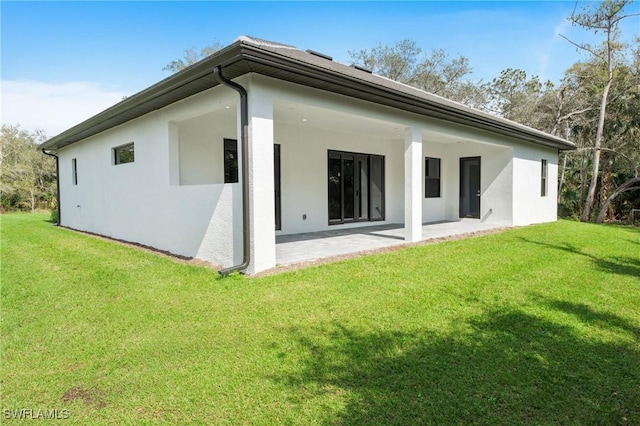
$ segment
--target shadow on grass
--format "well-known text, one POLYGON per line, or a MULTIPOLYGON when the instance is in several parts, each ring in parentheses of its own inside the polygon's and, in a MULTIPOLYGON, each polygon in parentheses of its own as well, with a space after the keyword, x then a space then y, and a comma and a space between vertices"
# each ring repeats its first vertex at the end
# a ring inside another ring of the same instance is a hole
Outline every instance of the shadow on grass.
POLYGON ((629 256, 619 256, 608 258, 600 258, 591 254, 586 253, 573 245, 565 243, 566 244, 552 244, 519 237, 521 241, 571 253, 590 258, 599 269, 613 274, 628 275, 634 277, 640 277, 640 258, 629 256))
MULTIPOLYGON (((547 303, 551 308, 575 315, 581 321, 587 324, 599 327, 605 329, 612 329, 617 328, 625 332, 632 334, 639 343, 640 341, 640 327, 614 314, 596 311, 589 306, 584 304, 580 304, 563 301, 551 301, 547 303)), ((640 401, 638 402, 640 406, 640 401)))
MULTIPOLYGON (((334 394, 346 399, 338 413, 327 407, 324 418, 326 424, 523 424, 640 424, 640 352, 637 345, 589 340, 577 335, 573 329, 520 311, 499 311, 487 314, 467 324, 471 326, 446 335, 427 333, 367 333, 332 323, 324 329, 292 330, 293 336, 303 348, 306 358, 302 368, 276 379, 296 388, 299 394, 331 399, 334 394)), ((576 314, 579 318, 605 325, 638 331, 623 319, 610 314, 601 314, 585 307, 557 302, 558 309, 576 314)), ((330 402, 326 406, 341 406, 330 402)))
POLYGON ((616 274, 627 275, 639 278, 640 280, 640 258, 636 258, 629 256, 619 256, 608 259, 594 259, 594 262, 599 269, 616 274))

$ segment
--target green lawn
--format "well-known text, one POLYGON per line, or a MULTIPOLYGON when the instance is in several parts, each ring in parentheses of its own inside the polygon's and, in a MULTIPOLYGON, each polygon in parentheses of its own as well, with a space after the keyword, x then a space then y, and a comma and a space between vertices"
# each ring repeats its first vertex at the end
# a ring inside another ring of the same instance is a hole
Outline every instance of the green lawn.
POLYGON ((600 226, 565 221, 516 229, 488 236, 417 247, 256 279, 237 277, 218 279, 216 272, 52 226, 44 215, 2 215, 2 354, 1 365, 3 422, 11 410, 68 410, 66 424, 202 423, 211 424, 576 424, 640 424, 640 229, 620 226, 600 226))

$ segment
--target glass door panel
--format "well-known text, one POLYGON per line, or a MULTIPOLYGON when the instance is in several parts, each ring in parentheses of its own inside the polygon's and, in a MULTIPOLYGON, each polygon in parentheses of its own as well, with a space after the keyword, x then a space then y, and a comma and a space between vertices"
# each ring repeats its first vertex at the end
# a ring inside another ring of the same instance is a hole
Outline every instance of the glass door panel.
POLYGON ((359 155, 357 158, 357 167, 356 171, 358 179, 356 196, 358 201, 358 220, 368 220, 369 216, 369 173, 368 156, 359 155))
POLYGON ((384 220, 384 157, 371 155, 370 158, 370 220, 374 221, 377 220, 384 220))
POLYGON ((355 165, 354 156, 350 155, 343 155, 343 163, 342 167, 343 179, 343 192, 344 196, 343 201, 343 221, 353 221, 355 218, 355 165))
POLYGON ((342 222, 342 193, 341 170, 342 168, 340 155, 330 154, 328 161, 328 200, 329 222, 342 222))

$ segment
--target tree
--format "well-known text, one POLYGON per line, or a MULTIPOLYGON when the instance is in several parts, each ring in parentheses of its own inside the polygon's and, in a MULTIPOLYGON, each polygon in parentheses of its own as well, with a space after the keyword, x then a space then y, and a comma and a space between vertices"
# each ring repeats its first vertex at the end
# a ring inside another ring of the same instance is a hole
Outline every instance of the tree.
MULTIPOLYGON (((603 140, 599 150, 601 154, 600 169, 594 206, 608 206, 603 218, 614 220, 622 219, 633 206, 639 206, 640 201, 633 192, 619 193, 609 204, 604 201, 624 182, 637 176, 640 163, 640 75, 640 40, 636 40, 636 50, 631 49, 626 52, 632 54, 618 64, 615 75, 610 87, 603 127, 603 140)), ((597 134, 600 111, 601 93, 608 77, 602 63, 596 58, 576 63, 566 71, 561 88, 568 93, 567 112, 563 111, 564 116, 568 118, 563 125, 569 129, 571 138, 579 148, 575 151, 565 153, 561 177, 567 172, 567 191, 561 186, 559 191, 562 196, 561 211, 571 203, 571 210, 579 210, 578 217, 582 214, 589 184, 589 171, 595 148, 593 143, 597 134)))
POLYGON ((619 21, 633 15, 624 13, 624 8, 632 2, 628 0, 612 0, 597 4, 589 2, 582 13, 573 13, 569 20, 574 24, 596 33, 601 32, 605 35, 602 46, 598 47, 585 43, 577 43, 563 36, 568 41, 579 49, 588 52, 600 61, 606 70, 606 81, 601 94, 598 123, 594 147, 592 176, 584 208, 580 219, 585 222, 589 221, 596 196, 596 189, 600 167, 601 148, 602 144, 604 124, 609 93, 614 77, 619 55, 624 46, 619 40, 619 21))
POLYGON ((0 151, 0 167, 2 171, 2 178, 0 182, 0 207, 4 210, 15 210, 34 211, 38 208, 53 208, 55 200, 55 163, 53 159, 44 155, 38 148, 38 144, 47 139, 41 130, 31 133, 21 129, 17 126, 2 125, 0 151))
POLYGON ((526 72, 522 70, 509 68, 502 71, 499 77, 493 79, 486 87, 488 98, 486 109, 503 117, 526 125, 550 132, 552 127, 552 116, 550 106, 554 103, 555 93, 554 85, 549 81, 542 83, 536 75, 528 77, 526 72))
POLYGON ((635 193, 630 191, 639 190, 640 179, 640 107, 640 39, 636 39, 635 60, 633 64, 625 64, 618 69, 615 81, 611 89, 607 118, 605 122, 604 132, 608 135, 609 149, 603 149, 604 165, 601 175, 600 194, 601 207, 595 222, 600 223, 609 215, 609 219, 617 219, 616 212, 628 209, 640 207, 640 197, 632 198, 635 193))
POLYGON ((380 43, 374 48, 348 52, 354 64, 359 64, 371 70, 375 73, 396 81, 407 83, 411 80, 415 72, 415 68, 418 56, 422 51, 415 41, 406 39, 391 45, 384 45, 380 43))
POLYGON ((202 59, 215 53, 223 47, 219 42, 216 42, 199 50, 193 47, 184 50, 183 58, 172 61, 163 67, 163 71, 169 71, 174 73, 186 68, 202 59))
POLYGON ((476 106, 484 104, 483 92, 477 89, 478 85, 465 79, 472 71, 468 58, 461 56, 451 58, 443 49, 433 49, 429 55, 422 55, 422 50, 415 41, 406 39, 391 45, 387 45, 380 43, 374 48, 355 51, 349 51, 352 63, 361 65, 384 77, 457 101, 476 106))

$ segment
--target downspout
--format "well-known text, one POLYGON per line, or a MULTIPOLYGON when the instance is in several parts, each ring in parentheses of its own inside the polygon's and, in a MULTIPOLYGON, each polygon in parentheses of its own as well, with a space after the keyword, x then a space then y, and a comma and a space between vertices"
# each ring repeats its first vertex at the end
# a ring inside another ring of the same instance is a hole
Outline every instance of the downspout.
POLYGON ((222 66, 218 65, 213 70, 214 75, 219 82, 237 91, 240 96, 240 111, 242 158, 242 192, 243 214, 243 259, 242 263, 223 269, 219 271, 220 276, 226 276, 235 271, 242 271, 248 268, 250 260, 250 234, 249 189, 248 152, 248 99, 247 92, 244 87, 224 77, 222 73, 222 66))
POLYGON ((59 159, 57 155, 52 153, 48 153, 45 148, 42 148, 43 155, 44 154, 55 158, 56 164, 56 188, 57 195, 56 193, 57 205, 57 223, 54 225, 59 226, 61 223, 61 215, 60 194, 60 190, 59 167, 59 159))

